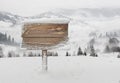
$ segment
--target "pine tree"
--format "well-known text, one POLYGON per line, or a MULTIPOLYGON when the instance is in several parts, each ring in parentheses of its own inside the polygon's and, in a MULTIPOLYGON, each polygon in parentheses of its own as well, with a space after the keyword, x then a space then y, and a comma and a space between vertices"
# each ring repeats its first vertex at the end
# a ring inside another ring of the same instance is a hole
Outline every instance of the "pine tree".
POLYGON ((105 52, 111 52, 111 51, 108 45, 106 45, 105 50, 105 52))
POLYGON ((8 41, 11 42, 11 36, 9 34, 8 39, 8 41))
POLYGON ((95 52, 94 46, 91 46, 90 49, 91 50, 90 55, 91 56, 97 57, 98 56, 95 52))
POLYGON ((12 53, 10 52, 8 52, 8 57, 12 57, 12 53))
POLYGON ((38 54, 38 58, 39 57, 42 55, 38 54))
POLYGON ((83 53, 86 57, 87 53, 86 52, 83 53))
POLYGON ((5 40, 7 40, 7 34, 5 32, 5 40))
POLYGON ((31 57, 33 57, 33 53, 31 51, 28 56, 31 57))
POLYGON ((58 55, 57 51, 54 56, 58 56, 58 55))
POLYGON ((47 56, 54 56, 54 53, 50 52, 49 53, 48 51, 47 56))
POLYGON ((14 51, 10 51, 9 53, 8 51, 8 57, 15 57, 15 55, 14 51))
POLYGON ((14 43, 14 38, 12 38, 12 43, 14 43))
POLYGON ((3 51, 1 46, 0 48, 0 58, 2 58, 4 56, 3 51))
POLYGON ((70 53, 66 52, 66 56, 69 56, 69 54, 70 53))
POLYGON ((82 55, 83 53, 80 47, 79 46, 77 55, 82 55))
POLYGON ((120 52, 117 57, 118 58, 120 58, 120 52))
POLYGON ((87 49, 85 47, 83 55, 84 54, 86 57, 87 55, 87 49))

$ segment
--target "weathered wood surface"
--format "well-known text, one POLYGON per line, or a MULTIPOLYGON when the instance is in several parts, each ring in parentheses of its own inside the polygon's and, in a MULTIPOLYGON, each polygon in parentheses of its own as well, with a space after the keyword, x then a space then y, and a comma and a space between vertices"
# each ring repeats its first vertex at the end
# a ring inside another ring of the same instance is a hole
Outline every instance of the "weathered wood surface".
POLYGON ((27 46, 39 46, 37 47, 42 46, 51 46, 56 45, 60 43, 61 43, 61 42, 66 40, 68 35, 68 24, 25 24, 23 30, 23 35, 22 33, 23 40, 23 44, 27 46))

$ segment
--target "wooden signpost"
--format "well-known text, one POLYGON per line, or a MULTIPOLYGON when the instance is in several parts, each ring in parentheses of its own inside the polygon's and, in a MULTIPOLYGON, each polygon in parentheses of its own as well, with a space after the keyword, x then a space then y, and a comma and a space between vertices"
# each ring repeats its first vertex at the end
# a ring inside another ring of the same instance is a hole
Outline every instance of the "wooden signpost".
POLYGON ((23 40, 22 42, 22 46, 23 48, 32 49, 42 50, 42 69, 45 71, 47 71, 48 67, 47 69, 47 49, 48 51, 50 47, 53 47, 60 44, 68 39, 68 25, 69 21, 63 20, 47 20, 49 21, 45 20, 47 21, 38 21, 34 22, 36 21, 32 22, 31 21, 29 22, 25 22, 23 27, 22 36, 23 40))

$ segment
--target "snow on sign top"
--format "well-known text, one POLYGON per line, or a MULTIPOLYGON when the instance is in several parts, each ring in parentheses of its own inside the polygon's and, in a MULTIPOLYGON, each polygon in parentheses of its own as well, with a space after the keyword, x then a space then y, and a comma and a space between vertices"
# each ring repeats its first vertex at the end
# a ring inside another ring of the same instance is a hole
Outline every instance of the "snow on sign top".
POLYGON ((56 18, 47 18, 49 19, 45 18, 43 18, 41 19, 29 20, 24 21, 25 24, 38 23, 44 23, 57 24, 65 24, 69 23, 69 20, 68 19, 56 18))

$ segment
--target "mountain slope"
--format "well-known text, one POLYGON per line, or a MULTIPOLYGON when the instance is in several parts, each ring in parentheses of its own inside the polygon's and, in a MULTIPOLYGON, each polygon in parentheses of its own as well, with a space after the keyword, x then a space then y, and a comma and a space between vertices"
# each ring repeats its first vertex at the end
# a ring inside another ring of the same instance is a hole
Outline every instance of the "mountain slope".
POLYGON ((0 22, 5 23, 12 23, 10 24, 14 25, 18 23, 22 20, 23 20, 23 17, 10 13, 6 12, 0 11, 0 22))

